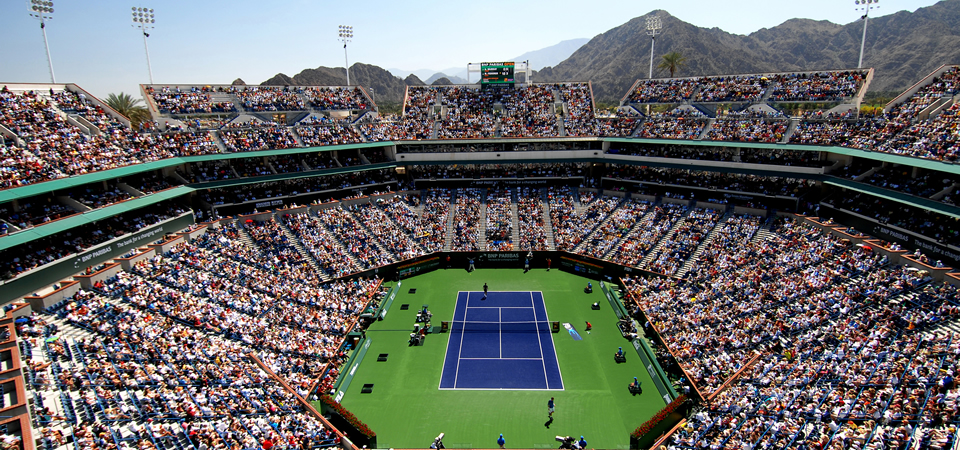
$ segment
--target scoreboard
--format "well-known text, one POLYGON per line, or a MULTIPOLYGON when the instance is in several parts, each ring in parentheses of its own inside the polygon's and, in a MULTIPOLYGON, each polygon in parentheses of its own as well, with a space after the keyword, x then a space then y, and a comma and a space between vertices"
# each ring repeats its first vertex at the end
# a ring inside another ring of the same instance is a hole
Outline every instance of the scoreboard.
POLYGON ((480 64, 481 76, 481 85, 513 85, 515 82, 515 62, 489 62, 480 64))

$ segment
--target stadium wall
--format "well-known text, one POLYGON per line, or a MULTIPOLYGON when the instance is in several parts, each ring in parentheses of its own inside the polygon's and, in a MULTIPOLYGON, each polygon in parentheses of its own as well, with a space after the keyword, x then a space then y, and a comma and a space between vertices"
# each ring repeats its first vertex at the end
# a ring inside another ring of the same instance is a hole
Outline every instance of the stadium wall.
POLYGON ((955 246, 938 242, 931 238, 887 224, 881 224, 878 220, 821 203, 819 214, 823 217, 830 217, 843 224, 852 227, 861 232, 887 241, 898 242, 908 250, 919 249, 930 258, 953 262, 960 262, 960 249, 955 246))
POLYGON ((6 303, 29 294, 40 288, 70 277, 86 269, 125 254, 140 247, 164 238, 167 234, 179 232, 193 224, 195 220, 191 211, 180 216, 141 230, 117 238, 93 247, 79 254, 71 255, 58 261, 41 267, 0 284, 0 304, 6 303))

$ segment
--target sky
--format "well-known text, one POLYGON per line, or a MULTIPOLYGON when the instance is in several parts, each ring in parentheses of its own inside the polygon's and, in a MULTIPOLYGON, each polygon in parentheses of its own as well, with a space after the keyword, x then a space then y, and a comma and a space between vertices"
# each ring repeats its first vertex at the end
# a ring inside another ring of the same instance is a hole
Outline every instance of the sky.
MULTIPOLYGON (((46 28, 57 83, 74 83, 99 97, 122 91, 140 97, 138 85, 149 81, 143 37, 131 24, 131 6, 153 7, 157 23, 147 39, 155 84, 227 84, 240 77, 249 84, 258 84, 280 72, 293 76, 308 67, 344 67, 344 50, 337 36, 339 24, 354 26, 354 37, 347 48, 350 65, 359 62, 403 70, 461 68, 470 62, 502 60, 556 44, 563 40, 592 37, 659 8, 682 20, 703 27, 716 27, 735 34, 747 34, 799 17, 845 24, 858 20, 864 12, 855 10, 854 1, 813 0, 797 3, 745 0, 723 4, 701 0, 607 0, 593 3, 580 0, 523 1, 484 0, 470 2, 400 1, 328 1, 288 0, 280 2, 241 0, 221 1, 144 0, 143 4, 130 0, 54 0, 54 13, 46 28)), ((50 82, 39 20, 28 16, 27 0, 0 0, 0 82, 50 82)), ((937 0, 884 0, 871 17, 933 5, 937 0)))

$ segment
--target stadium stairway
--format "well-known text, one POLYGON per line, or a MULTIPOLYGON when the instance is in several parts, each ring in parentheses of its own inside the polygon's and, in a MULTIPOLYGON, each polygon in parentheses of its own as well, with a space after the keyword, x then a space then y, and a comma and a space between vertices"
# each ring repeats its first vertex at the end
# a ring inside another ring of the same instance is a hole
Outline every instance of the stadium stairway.
POLYGON ((544 230, 547 243, 547 250, 554 251, 556 250, 556 246, 554 238, 554 229, 550 212, 550 207, 547 195, 547 189, 541 189, 542 205, 542 212, 544 224, 544 230))
POLYGON ((280 227, 289 240, 304 259, 304 260, 308 262, 317 274, 325 281, 330 281, 331 278, 323 271, 313 255, 306 249, 302 242, 294 232, 288 227, 284 221, 276 219, 280 226, 280 227))
POLYGON ((638 265, 639 268, 646 268, 654 257, 658 255, 660 250, 666 242, 672 239, 676 233, 677 229, 681 227, 685 223, 685 219, 689 216, 693 209, 688 207, 684 211, 684 212, 676 221, 667 233, 665 233, 657 243, 644 257, 638 265))
POLYGON ((487 189, 481 190, 478 223, 478 247, 484 250, 488 250, 487 245, 487 189))
POLYGON ((443 250, 448 252, 452 250, 452 246, 454 237, 454 220, 457 208, 456 197, 456 191, 451 191, 449 201, 450 201, 450 205, 447 216, 443 250))
MULTIPOLYGON (((245 110, 243 104, 237 96, 233 95, 229 95, 219 98, 219 102, 232 102, 237 112, 242 114, 245 110)), ((213 99, 218 96, 211 96, 211 101, 215 101, 213 99)))
POLYGON ((683 266, 679 269, 675 275, 676 277, 683 278, 697 260, 706 247, 715 240, 717 235, 723 224, 729 220, 733 214, 732 210, 727 210, 724 214, 698 246, 688 259, 684 262, 683 266))
MULTIPOLYGON (((512 229, 511 238, 516 248, 520 243, 520 226, 518 210, 518 189, 509 189, 511 200, 510 207, 513 226, 512 229)), ((518 249, 521 250, 528 250, 526 249, 518 249)))
MULTIPOLYGON (((580 200, 581 200, 581 194, 579 188, 570 188, 572 194, 573 200, 574 210, 578 217, 582 217, 586 212, 592 202, 588 202, 587 204, 582 204, 580 200)), ((600 197, 600 193, 596 193, 598 194, 594 198, 594 203, 600 197)))
POLYGON ((238 232, 240 242, 252 249, 257 253, 261 253, 261 249, 259 247, 254 241, 252 237, 243 225, 238 222, 236 228, 238 232))
POLYGON ((604 254, 599 257, 602 259, 606 259, 614 253, 619 248, 622 241, 633 234, 637 228, 643 224, 647 219, 656 213, 656 205, 652 205, 644 215, 637 219, 635 223, 625 232, 618 239, 604 254))
POLYGON ((771 231, 772 226, 775 219, 777 215, 771 214, 767 218, 754 235, 750 242, 756 243, 765 241, 774 234, 771 231))
POLYGON ((790 118, 790 124, 783 137, 778 143, 785 144, 789 143, 791 137, 797 129, 799 123, 799 119, 795 118, 790 118))
MULTIPOLYGON (((383 245, 383 241, 377 238, 377 234, 369 227, 360 215, 356 214, 354 210, 345 208, 345 211, 349 213, 357 223, 364 231, 365 233, 373 238, 373 246, 375 247, 385 254, 394 255, 393 257, 396 257, 392 251, 383 245)), ((403 228, 398 227, 395 222, 387 217, 387 220, 395 227, 401 229, 403 228)), ((419 245, 411 239, 412 242, 416 248, 420 249, 419 245)), ((373 202, 370 203, 372 207, 377 208, 373 202)))
MULTIPOLYGON (((419 254, 425 254, 427 253, 423 247, 413 234, 406 231, 405 228, 398 223, 394 217, 387 213, 387 212, 381 205, 374 201, 369 202, 382 213, 386 219, 391 224, 390 226, 402 232, 407 236, 414 248, 416 248, 419 254)), ((403 202, 415 215, 420 216, 419 211, 405 202, 403 202)))
POLYGON ((305 147, 305 146, 302 139, 297 130, 296 127, 288 127, 298 147, 301 148, 305 147))
POLYGON ((229 153, 224 142, 223 142, 218 133, 214 133, 213 131, 209 131, 206 133, 211 134, 212 141, 216 144, 219 149, 219 153, 229 153))
POLYGON ((403 204, 407 206, 412 213, 416 216, 418 220, 422 220, 423 207, 424 203, 423 192, 421 191, 417 196, 418 204, 414 205, 401 196, 403 199, 403 204))
POLYGON ((780 84, 775 82, 766 86, 765 91, 758 103, 767 103, 770 98, 776 89, 780 84))
POLYGON ((707 122, 702 131, 698 137, 693 140, 695 140, 700 141, 698 140, 703 140, 708 134, 712 128, 717 119, 714 118, 710 118, 707 122))
MULTIPOLYGON (((582 241, 573 249, 573 253, 583 254, 584 247, 588 245, 596 237, 595 235, 601 232, 603 228, 615 215, 618 209, 622 207, 626 202, 622 199, 606 216, 604 219, 599 221, 594 228, 589 231, 584 237, 582 241)), ((598 195, 598 200, 594 201, 596 202, 600 200, 598 195)), ((586 255, 590 257, 594 255, 586 255)))

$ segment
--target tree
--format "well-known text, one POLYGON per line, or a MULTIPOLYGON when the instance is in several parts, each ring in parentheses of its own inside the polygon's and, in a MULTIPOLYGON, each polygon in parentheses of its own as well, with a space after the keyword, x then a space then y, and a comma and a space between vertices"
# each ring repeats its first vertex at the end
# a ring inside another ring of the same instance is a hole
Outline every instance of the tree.
POLYGON ((105 100, 106 104, 131 121, 131 125, 134 129, 138 129, 141 123, 150 121, 151 117, 148 111, 144 106, 140 105, 141 99, 135 99, 130 95, 122 92, 119 94, 110 93, 105 100))
POLYGON ((680 52, 671 52, 661 56, 661 61, 658 66, 658 69, 667 69, 670 73, 670 77, 673 78, 676 72, 680 71, 681 69, 685 67, 686 59, 680 52))

